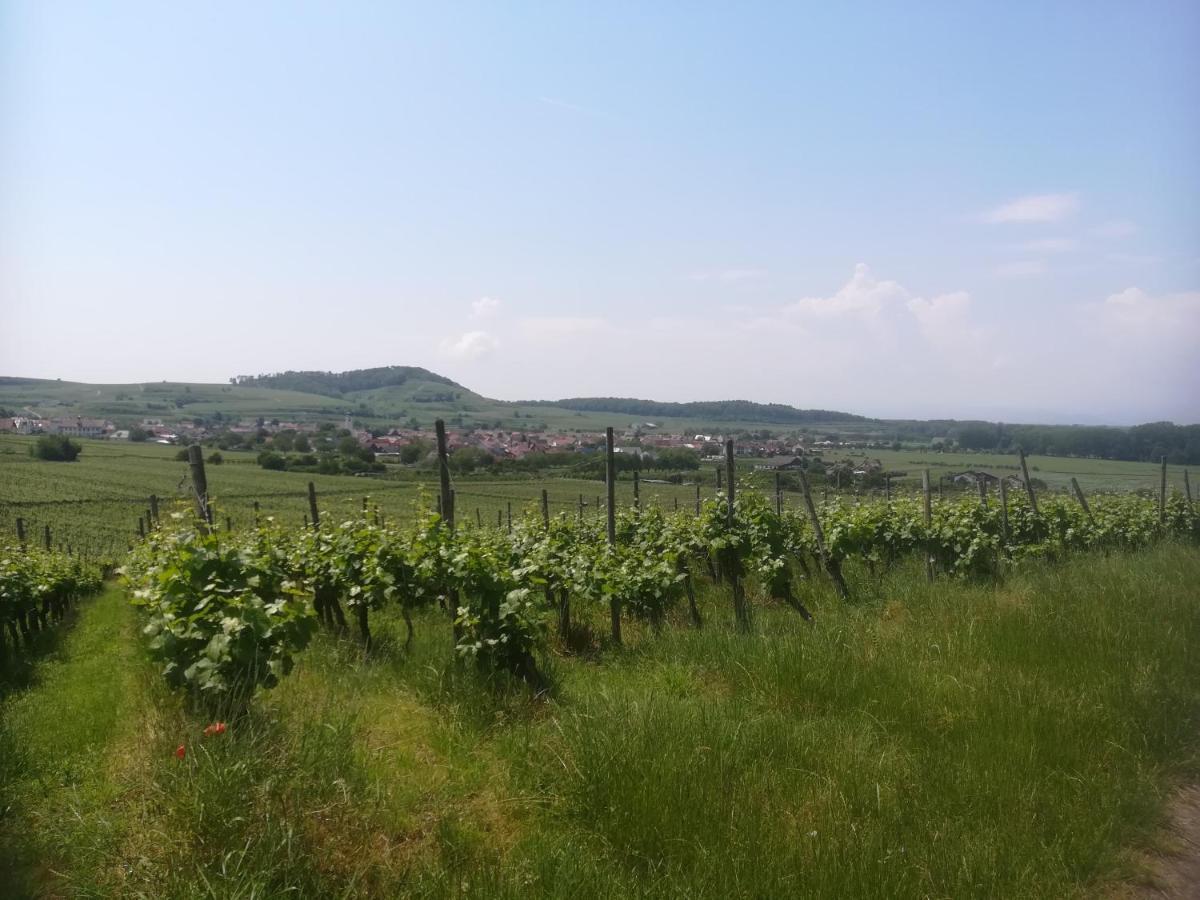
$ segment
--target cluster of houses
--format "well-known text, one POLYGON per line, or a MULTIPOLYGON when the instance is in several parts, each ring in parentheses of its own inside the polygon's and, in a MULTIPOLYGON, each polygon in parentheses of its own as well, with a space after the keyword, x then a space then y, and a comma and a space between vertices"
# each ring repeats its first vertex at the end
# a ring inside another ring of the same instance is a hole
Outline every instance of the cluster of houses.
POLYGON ((60 434, 73 437, 104 438, 112 436, 116 430, 112 422, 108 420, 76 416, 72 417, 42 418, 33 416, 0 417, 0 432, 14 433, 23 435, 44 434, 60 434))

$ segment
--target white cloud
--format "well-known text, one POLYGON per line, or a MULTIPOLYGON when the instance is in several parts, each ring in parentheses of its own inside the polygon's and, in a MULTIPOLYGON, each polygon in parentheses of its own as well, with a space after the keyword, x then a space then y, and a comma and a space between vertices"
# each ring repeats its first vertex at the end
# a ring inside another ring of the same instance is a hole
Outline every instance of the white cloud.
POLYGON ((1079 198, 1077 193, 1059 193, 1053 194, 1030 195, 1018 198, 994 208, 981 216, 982 221, 995 224, 1002 223, 1039 223, 1058 222, 1072 215, 1079 208, 1079 198))
POLYGON ((477 360, 492 353, 499 345, 499 341, 492 335, 485 331, 478 330, 467 332, 456 338, 448 338, 442 341, 440 348, 443 354, 452 358, 462 360, 477 360))
POLYGON ((850 280, 832 296, 803 298, 785 307, 783 313, 789 316, 840 317, 849 315, 871 319, 877 318, 884 310, 908 299, 909 292, 895 281, 878 281, 865 263, 858 263, 850 280))
POLYGON ((471 317, 474 319, 481 319, 489 317, 495 314, 499 308, 501 304, 500 300, 485 296, 471 303, 471 317))
POLYGON ((1040 261, 1015 261, 999 265, 992 270, 996 276, 1006 278, 1017 278, 1038 276, 1045 273, 1046 269, 1045 263, 1040 261))
POLYGON ((1113 334, 1131 337, 1152 337, 1157 340, 1168 341, 1185 339, 1188 344, 1200 328, 1200 291, 1184 292, 1172 294, 1152 295, 1137 287, 1132 287, 1108 297, 1101 306, 1101 315, 1104 323, 1113 334))
POLYGON ((1088 233, 1101 238, 1117 238, 1129 236, 1137 232, 1137 226, 1128 220, 1112 220, 1090 228, 1088 233))

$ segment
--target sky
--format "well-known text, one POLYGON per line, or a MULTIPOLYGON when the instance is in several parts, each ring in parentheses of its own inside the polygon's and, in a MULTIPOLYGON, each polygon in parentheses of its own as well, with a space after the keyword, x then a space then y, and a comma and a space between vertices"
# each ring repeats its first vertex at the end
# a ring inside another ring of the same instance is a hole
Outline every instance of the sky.
POLYGON ((60 3, 0 1, 0 374, 108 383, 154 380, 224 381, 237 374, 418 364, 501 400, 625 395, 663 400, 747 399, 886 416, 1128 424, 1200 421, 1200 7, 1198 2, 621 3, 60 3))

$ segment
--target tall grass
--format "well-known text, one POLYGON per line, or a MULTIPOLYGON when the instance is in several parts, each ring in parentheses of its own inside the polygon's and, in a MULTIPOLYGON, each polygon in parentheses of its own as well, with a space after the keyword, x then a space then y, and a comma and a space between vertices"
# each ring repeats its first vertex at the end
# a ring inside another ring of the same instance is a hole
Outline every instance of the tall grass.
POLYGON ((237 897, 311 896, 832 897, 1082 897, 1134 872, 1128 855, 1155 827, 1171 783, 1200 774, 1200 557, 1193 548, 1165 546, 1137 556, 1083 557, 1059 566, 1031 564, 999 583, 927 582, 916 564, 877 580, 861 575, 854 605, 839 604, 816 582, 805 596, 818 621, 808 626, 789 610, 758 603, 752 634, 735 631, 727 593, 711 586, 701 594, 705 628, 626 629, 627 647, 550 660, 556 690, 541 698, 510 682, 487 684, 452 662, 448 621, 434 612, 418 621, 414 647, 404 652, 401 623, 380 616, 377 647, 367 659, 353 642, 321 638, 287 681, 221 735, 208 737, 137 656, 130 615, 115 592, 97 600, 36 683, 1 705, 0 752, 19 750, 20 765, 0 762, 6 811, 0 822, 0 848, 20 889, 72 896, 237 897))

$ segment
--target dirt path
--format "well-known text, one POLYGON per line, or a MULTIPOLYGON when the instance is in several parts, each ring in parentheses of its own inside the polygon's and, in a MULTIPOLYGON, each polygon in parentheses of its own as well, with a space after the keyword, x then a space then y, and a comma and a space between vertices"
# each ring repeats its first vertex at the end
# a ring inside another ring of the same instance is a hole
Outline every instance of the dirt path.
POLYGON ((1164 850, 1162 854, 1147 856, 1144 861, 1148 872, 1145 882, 1117 895, 1131 900, 1200 900, 1200 786, 1193 785, 1180 791, 1171 803, 1170 822, 1164 840, 1164 850))

